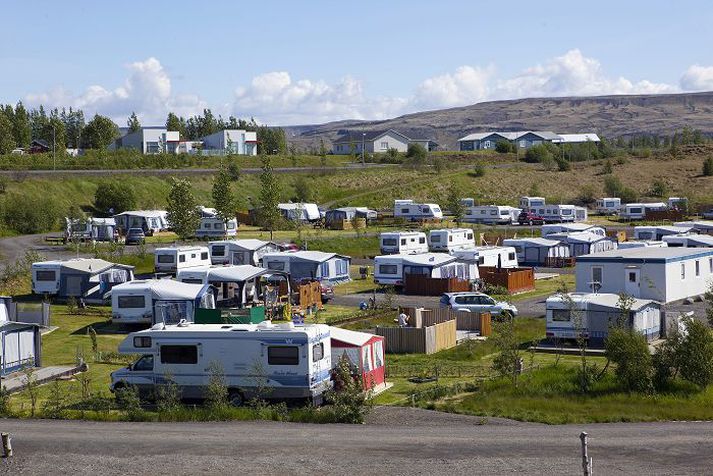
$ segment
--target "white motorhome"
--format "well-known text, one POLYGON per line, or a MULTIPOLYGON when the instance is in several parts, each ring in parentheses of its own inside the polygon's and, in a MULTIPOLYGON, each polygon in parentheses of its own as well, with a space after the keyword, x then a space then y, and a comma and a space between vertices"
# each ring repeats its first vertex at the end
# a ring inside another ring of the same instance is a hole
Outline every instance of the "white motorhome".
POLYGON ((394 200, 394 218, 399 218, 411 221, 428 220, 439 220, 443 218, 442 210, 438 204, 430 203, 416 203, 412 200, 394 200))
POLYGON ((606 232, 604 228, 598 226, 585 223, 561 223, 557 224, 546 224, 541 227, 541 236, 546 237, 557 234, 579 232, 588 232, 602 236, 606 236, 606 232))
POLYGON ((466 208, 464 215, 463 221, 471 223, 496 224, 517 224, 521 209, 508 206, 488 205, 477 206, 466 208))
POLYGON ((473 229, 463 228, 457 228, 455 229, 440 229, 430 230, 428 238, 430 251, 444 251, 448 252, 457 250, 470 249, 475 246, 475 241, 473 229))
POLYGON ((477 263, 462 261, 456 257, 443 253, 423 253, 421 254, 405 254, 377 256, 374 261, 374 280, 375 284, 401 286, 405 284, 405 278, 407 274, 415 274, 426 275, 433 278, 446 278, 455 277, 472 281, 479 278, 477 263))
POLYGON ((666 204, 662 202, 658 202, 654 203, 628 203, 621 208, 620 215, 621 218, 627 220, 641 220, 645 219, 647 211, 655 211, 664 210, 668 209, 666 204))
POLYGON ((209 243, 210 256, 212 264, 249 264, 257 266, 259 265, 263 256, 268 253, 280 252, 280 247, 273 242, 256 239, 242 239, 240 240, 231 240, 213 241, 209 243))
POLYGON ((230 403, 237 407, 253 397, 276 399, 299 399, 320 403, 323 393, 331 387, 331 351, 330 328, 322 324, 295 326, 291 323, 273 325, 269 320, 258 324, 197 324, 183 323, 167 326, 158 324, 149 329, 129 334, 119 346, 119 353, 142 355, 135 363, 111 373, 111 390, 115 391, 128 385, 135 385, 143 396, 153 394, 169 373, 179 390, 182 398, 205 398, 213 364, 223 369, 230 403), (262 375, 256 379, 256 372, 262 375))
POLYGON ((203 266, 211 264, 209 248, 203 246, 183 246, 179 247, 168 247, 156 248, 155 253, 155 272, 173 274, 180 270, 197 266, 203 266))
POLYGON ((536 197, 524 196, 520 198, 519 206, 523 209, 527 209, 540 208, 545 206, 546 202, 544 197, 536 197))
POLYGON ((619 213, 621 208, 621 199, 616 197, 609 197, 605 198, 597 199, 595 208, 597 212, 602 215, 615 215, 619 213))
POLYGON ((321 220, 321 213, 316 203, 279 203, 278 208, 283 217, 288 220, 293 221, 315 222, 321 220))
POLYGON ((111 291, 112 315, 112 322, 122 324, 135 324, 176 323, 182 320, 193 321, 196 309, 202 308, 209 309, 215 309, 215 298, 211 287, 203 284, 185 283, 167 279, 157 280, 137 280, 116 286, 111 291))
POLYGON ((217 214, 217 210, 210 208, 200 207, 201 219, 199 226, 195 234, 197 238, 233 236, 236 236, 238 225, 236 218, 232 218, 226 221, 222 220, 217 214))
POLYGON ((643 299, 634 299, 626 304, 629 312, 623 313, 619 294, 609 293, 594 294, 590 293, 569 293, 566 297, 557 294, 546 299, 546 336, 550 339, 562 339, 573 340, 581 336, 587 339, 589 345, 593 347, 602 347, 613 324, 617 323, 636 332, 644 335, 648 341, 656 340, 660 336, 661 318, 661 305, 653 300, 643 299))
POLYGON ((411 254, 424 253, 428 252, 428 246, 426 234, 422 232, 384 232, 380 234, 380 249, 382 254, 411 254))
POLYGON ((517 268, 518 264, 517 253, 514 247, 508 246, 481 246, 466 250, 452 251, 450 254, 465 262, 475 262, 478 266, 493 267, 499 266, 503 268, 517 268))

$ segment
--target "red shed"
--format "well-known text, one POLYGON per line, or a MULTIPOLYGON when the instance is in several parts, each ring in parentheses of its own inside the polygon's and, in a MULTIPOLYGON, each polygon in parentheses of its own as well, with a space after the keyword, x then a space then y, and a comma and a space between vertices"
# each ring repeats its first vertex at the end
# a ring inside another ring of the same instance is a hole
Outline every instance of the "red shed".
POLYGON ((374 389, 385 386, 384 337, 362 332, 354 331, 333 327, 330 329, 331 339, 332 367, 334 367, 342 356, 346 355, 349 360, 361 373, 365 390, 374 387, 374 389))

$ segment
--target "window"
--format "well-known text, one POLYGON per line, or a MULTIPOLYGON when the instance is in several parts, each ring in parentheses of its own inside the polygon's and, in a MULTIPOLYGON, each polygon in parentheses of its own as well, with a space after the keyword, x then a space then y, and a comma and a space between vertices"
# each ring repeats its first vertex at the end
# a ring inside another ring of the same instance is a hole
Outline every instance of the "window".
POLYGON ((223 228, 223 224, 221 223, 214 223, 214 229, 219 230, 223 228))
POLYGON ((452 242, 453 241, 453 237, 451 236, 449 236, 449 242, 452 242))
POLYGON ((397 239, 393 238, 385 238, 383 239, 382 240, 382 245, 385 246, 397 246, 397 239))
POLYGON ((633 207, 635 208, 630 208, 629 211, 630 214, 641 214, 642 212, 642 208, 640 207, 633 207))
POLYGON ((467 236, 467 240, 471 240, 475 238, 474 237, 473 233, 468 233, 467 236))
POLYGON ((192 365, 198 363, 198 351, 196 345, 164 345, 160 347, 160 353, 161 363, 166 364, 183 364, 192 365))
POLYGON ((700 276, 700 263, 697 259, 695 262, 695 274, 696 276, 700 276))
POLYGON ((381 264, 383 265, 379 265, 379 273, 381 274, 396 275, 398 271, 398 266, 394 264, 381 264))
POLYGON ((173 263, 174 261, 174 256, 172 255, 161 254, 157 255, 157 262, 160 263, 173 263))
POLYGON ((191 253, 191 259, 195 259, 197 255, 196 253, 191 253))
POLYGON ((591 271, 592 275, 592 282, 600 283, 600 285, 603 281, 603 268, 601 267, 592 267, 591 271))
POLYGON ((329 262, 322 262, 320 266, 320 274, 322 278, 330 277, 329 276, 329 262))
POLYGON ((509 252, 508 255, 508 260, 513 261, 515 260, 515 253, 513 252, 509 252))
POLYGON ((134 347, 141 348, 147 348, 151 347, 152 343, 152 341, 151 337, 145 336, 137 336, 133 338, 133 343, 134 347))
POLYGON ((479 256, 478 259, 478 263, 479 267, 480 265, 484 265, 485 257, 483 256, 479 256))
POLYGON ((154 355, 145 355, 135 362, 132 368, 133 371, 153 371, 154 363, 154 355))
POLYGON ((569 310, 564 310, 554 309, 556 310, 552 310, 552 320, 556 322, 566 322, 570 321, 570 314, 569 310))
POLYGON ((145 307, 145 296, 119 296, 117 302, 119 308, 126 309, 140 309, 145 307))
POLYGON ((441 240, 441 236, 439 235, 431 235, 431 242, 434 243, 440 243, 441 240))
POLYGON ((637 279, 637 273, 635 272, 629 272, 628 275, 628 281, 632 283, 636 283, 637 279))
POLYGON ((208 252, 202 252, 201 255, 201 260, 207 260, 209 259, 209 255, 208 252))
POLYGON ((225 246, 221 245, 219 246, 213 246, 212 249, 212 254, 215 256, 225 256, 225 246))
POLYGON ((483 147, 487 149, 491 147, 491 143, 488 139, 486 142, 485 140, 483 147))
POLYGON ((312 346, 312 361, 315 362, 322 360, 324 356, 324 345, 323 343, 319 343, 312 346))
POLYGON ((296 346, 268 346, 268 365, 299 365, 299 348, 296 346))
POLYGON ((285 264, 284 262, 276 261, 272 261, 268 262, 268 269, 270 269, 280 271, 284 271, 285 269, 285 264))
POLYGON ((681 279, 684 280, 685 280, 686 276, 685 263, 681 263, 681 279))
POLYGON ((490 215, 497 216, 499 214, 498 211, 499 210, 491 210, 490 213, 490 215))
POLYGON ((231 230, 236 228, 236 224, 232 221, 228 221, 227 224, 227 229, 230 230, 231 230))
POLYGON ((401 211, 402 214, 409 214, 410 210, 407 208, 402 208, 401 211))
POLYGON ((426 238, 424 237, 419 237, 419 244, 424 244, 426 242, 426 238))
POLYGON ((203 227, 206 229, 210 229, 211 228, 211 224, 209 223, 204 223, 203 227))
POLYGON ((180 255, 179 258, 179 262, 182 263, 186 262, 186 255, 180 255))
POLYGON ((146 142, 146 152, 149 154, 155 154, 159 152, 160 151, 158 142, 146 142))
POLYGON ((388 142, 381 142, 380 146, 381 150, 387 150, 388 148, 388 142))
POLYGON ((43 270, 39 270, 37 271, 36 272, 36 280, 39 281, 56 281, 56 275, 54 270, 49 271, 43 270))
POLYGON ((185 278, 181 280, 181 282, 189 284, 203 284, 203 283, 202 279, 196 278, 185 278))
POLYGON ((401 245, 404 246, 406 245, 406 240, 407 239, 403 238, 401 240, 401 245))

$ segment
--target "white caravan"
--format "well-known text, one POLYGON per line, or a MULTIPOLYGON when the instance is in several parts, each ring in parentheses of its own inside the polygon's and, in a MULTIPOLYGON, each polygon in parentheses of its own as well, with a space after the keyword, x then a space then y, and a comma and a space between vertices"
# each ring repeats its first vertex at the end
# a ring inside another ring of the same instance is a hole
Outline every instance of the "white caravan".
POLYGON ((238 224, 236 218, 232 218, 226 221, 222 220, 217 214, 217 211, 213 208, 200 207, 201 219, 200 224, 195 234, 197 238, 233 236, 236 236, 238 224))
POLYGON ((483 206, 477 206, 466 208, 463 220, 470 223, 497 224, 517 224, 521 209, 509 206, 487 205, 483 206))
POLYGON ((597 199, 595 208, 597 212, 602 215, 615 215, 619 213, 621 208, 621 199, 616 197, 609 197, 605 198, 597 199))
POLYGON ((687 234, 693 230, 693 226, 672 226, 663 225, 659 226, 634 226, 634 240, 642 240, 661 241, 664 236, 687 234))
POLYGON ((316 203, 279 203, 278 208, 283 217, 288 220, 293 221, 315 222, 321 220, 321 213, 316 203))
POLYGON ((705 248, 709 248, 713 247, 713 236, 709 235, 697 235, 699 234, 692 235, 684 234, 682 235, 667 235, 662 238, 663 242, 669 247, 705 248))
POLYGON ((662 202, 657 202, 655 203, 630 203, 625 205, 621 208, 620 215, 621 218, 627 220, 641 220, 645 219, 647 211, 652 211, 667 210, 667 205, 662 202))
POLYGON ((618 243, 618 249, 629 249, 633 248, 654 247, 654 248, 667 247, 667 243, 660 241, 631 240, 618 243))
POLYGON ((562 223, 558 224, 546 224, 541 227, 541 236, 544 237, 551 235, 566 233, 583 232, 588 232, 596 234, 600 236, 606 236, 606 232, 604 228, 598 226, 585 223, 562 223))
POLYGON ((442 253, 425 253, 416 255, 408 254, 376 256, 374 262, 374 280, 375 284, 402 286, 405 282, 406 274, 415 274, 424 275, 434 278, 458 278, 470 280, 474 280, 479 278, 477 263, 461 261, 457 257, 442 253))
POLYGON ((545 206, 546 202, 544 197, 536 197, 524 196, 520 198, 519 206, 523 209, 530 209, 537 208, 545 206))
POLYGON ((518 263, 517 254, 514 247, 506 246, 480 246, 472 249, 455 251, 451 252, 452 255, 465 262, 475 262, 478 266, 493 267, 499 266, 503 268, 518 268, 518 263))
POLYGON ((135 324, 176 323, 183 319, 192 321, 197 308, 215 309, 215 298, 211 287, 207 285, 184 283, 168 279, 158 280, 137 280, 115 286, 111 291, 112 315, 112 322, 122 324, 135 324))
POLYGON ((127 211, 113 216, 116 223, 117 228, 121 230, 124 234, 131 228, 141 228, 146 233, 150 235, 168 229, 169 225, 167 221, 167 212, 162 210, 137 210, 133 211, 127 211))
POLYGON ((411 221, 426 220, 439 220, 443 218, 443 214, 439 205, 432 203, 416 203, 412 200, 394 200, 394 218, 399 218, 411 221))
POLYGON ((458 228, 456 229, 436 229, 429 232, 428 242, 430 251, 443 251, 448 252, 457 250, 472 249, 475 245, 474 233, 472 229, 464 228, 458 228))
POLYGON ((382 254, 411 254, 424 253, 428 252, 428 245, 425 233, 421 232, 384 232, 380 234, 380 249, 382 254))
POLYGON ((197 266, 203 266, 211 264, 209 249, 204 246, 183 246, 181 247, 170 247, 156 248, 155 253, 155 273, 163 273, 174 274, 179 270, 197 266))
POLYGON ((141 356, 134 364, 111 373, 111 391, 131 385, 136 386, 142 395, 153 395, 169 374, 177 386, 182 398, 205 398, 213 365, 223 370, 230 403, 236 407, 255 397, 274 399, 299 399, 320 403, 323 393, 331 387, 331 346, 329 326, 322 324, 295 326, 291 323, 273 324, 268 320, 258 324, 197 324, 183 323, 167 326, 158 324, 149 329, 129 334, 118 347, 121 354, 137 354, 141 356))
POLYGON ((268 253, 280 252, 280 247, 276 244, 272 242, 255 239, 242 239, 240 240, 233 240, 211 241, 209 245, 211 264, 249 264, 257 266, 259 265, 263 256, 268 253))

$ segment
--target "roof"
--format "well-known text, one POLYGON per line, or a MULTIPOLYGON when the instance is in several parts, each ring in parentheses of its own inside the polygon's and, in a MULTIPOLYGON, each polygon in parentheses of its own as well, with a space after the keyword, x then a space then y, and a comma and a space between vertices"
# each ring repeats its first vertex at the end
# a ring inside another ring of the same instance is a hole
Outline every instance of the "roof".
POLYGON ((676 222, 675 221, 674 226, 690 226, 696 229, 704 229, 713 228, 713 221, 701 220, 696 221, 692 221, 676 222))
POLYGON ((611 250, 593 254, 584 255, 577 257, 577 262, 589 261, 596 262, 672 262, 705 257, 713 256, 713 248, 696 248, 674 247, 639 247, 637 248, 631 248, 611 250))
POLYGON ((172 246, 156 248, 155 253, 159 252, 170 251, 174 251, 178 252, 183 251, 190 251, 194 250, 199 251, 206 251, 208 248, 204 246, 193 246, 188 245, 184 246, 172 246))
POLYGON ((551 230, 563 230, 571 232, 579 232, 588 230, 596 226, 591 224, 585 223, 571 223, 551 224, 547 224, 543 225, 540 232, 544 235, 551 230))
MULTIPOLYGON (((611 293, 567 293, 574 304, 588 303, 604 307, 621 309, 620 295, 611 293)), ((637 311, 651 304, 657 304, 655 301, 630 297, 626 305, 630 305, 630 310, 637 311)), ((548 298, 546 302, 563 302, 562 295, 553 295, 548 298)))
POLYGON ((132 211, 127 211, 114 215, 114 217, 119 216, 132 216, 149 217, 164 216, 162 215, 168 212, 160 210, 134 210, 132 211))
POLYGON ((278 246, 272 242, 255 239, 240 239, 238 240, 223 240, 211 241, 208 245, 233 245, 244 250, 253 251, 257 250, 267 245, 272 244, 278 246))
POLYGON ((544 140, 557 141, 561 136, 550 131, 513 131, 509 132, 501 131, 491 131, 489 132, 475 133, 465 136, 457 141, 468 141, 481 140, 493 135, 501 136, 502 138, 510 141, 514 141, 528 134, 533 134, 539 136, 544 140))
POLYGON ((154 298, 164 300, 192 300, 198 297, 206 286, 201 284, 193 284, 185 283, 169 279, 157 279, 152 280, 136 280, 114 286, 111 292, 127 290, 131 290, 150 289, 154 298))
POLYGON ((424 253, 420 254, 408 254, 402 255, 404 263, 415 265, 430 266, 439 266, 450 263, 457 260, 457 258, 448 254, 442 253, 424 253))
POLYGON ((384 339, 383 337, 368 333, 349 330, 337 327, 330 327, 330 335, 333 340, 337 340, 344 343, 356 346, 362 346, 374 338, 384 339))
POLYGON ((600 139, 597 134, 593 133, 583 133, 579 134, 558 134, 560 139, 554 140, 554 142, 563 143, 573 143, 596 142, 600 142, 600 139))
POLYGON ((604 240, 608 239, 607 237, 594 233, 587 231, 580 232, 562 233, 548 235, 548 237, 556 237, 561 240, 565 242, 572 243, 593 243, 604 240))
POLYGON ((333 253, 329 253, 318 251, 295 251, 293 252, 289 252, 269 253, 263 256, 263 260, 266 258, 277 258, 284 257, 290 260, 292 259, 316 262, 320 263, 328 260, 334 257, 350 258, 348 256, 340 255, 333 253))
POLYGON ((662 237, 663 241, 668 243, 670 241, 674 242, 678 239, 681 239, 687 243, 693 243, 706 246, 713 247, 713 236, 709 235, 669 235, 662 237))
POLYGON ((423 138, 415 138, 411 137, 392 129, 387 130, 367 131, 348 131, 335 139, 333 142, 334 144, 343 143, 367 141, 373 141, 388 133, 398 136, 407 142, 420 141, 432 141, 431 139, 423 138))
POLYGON ((270 270, 250 265, 237 265, 231 266, 213 268, 208 271, 208 282, 241 282, 246 281, 258 276, 269 273, 270 270))
POLYGON ((693 226, 683 224, 679 226, 663 225, 653 225, 635 226, 633 231, 649 231, 654 230, 670 232, 676 234, 687 232, 693 229, 693 226))
POLYGON ((32 265, 40 265, 44 264, 53 265, 59 265, 63 268, 76 271, 95 274, 98 274, 108 269, 115 268, 134 269, 134 266, 113 263, 101 259, 89 258, 76 258, 64 261, 59 260, 34 263, 32 265))
POLYGON ((522 243, 527 243, 539 246, 550 247, 561 245, 559 241, 543 238, 533 237, 525 237, 521 238, 517 238, 507 239, 503 240, 503 244, 507 246, 522 243))

